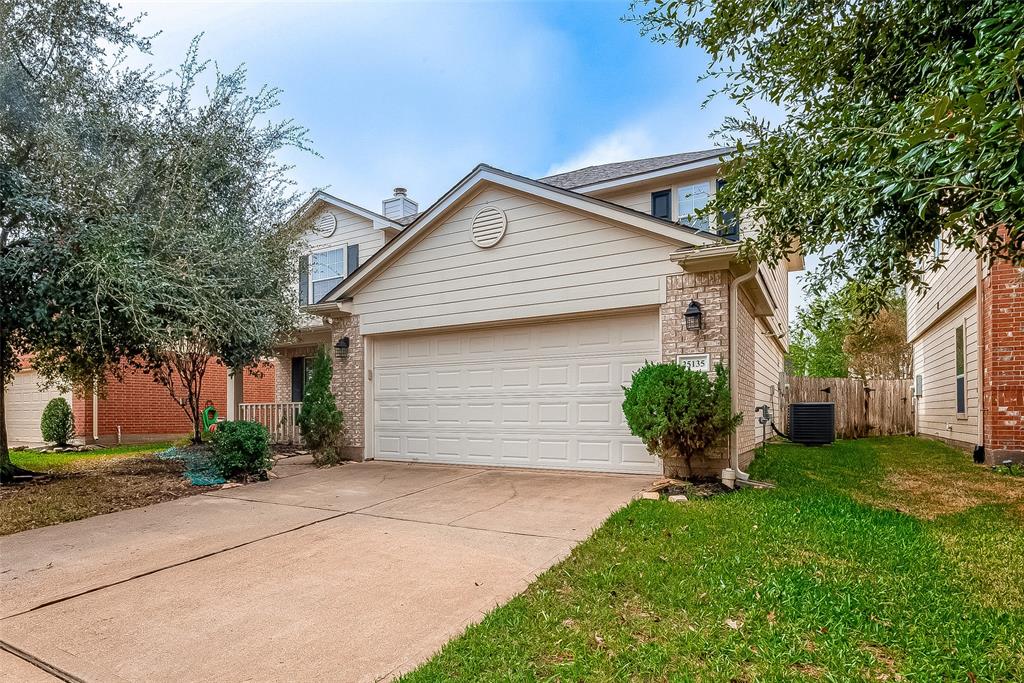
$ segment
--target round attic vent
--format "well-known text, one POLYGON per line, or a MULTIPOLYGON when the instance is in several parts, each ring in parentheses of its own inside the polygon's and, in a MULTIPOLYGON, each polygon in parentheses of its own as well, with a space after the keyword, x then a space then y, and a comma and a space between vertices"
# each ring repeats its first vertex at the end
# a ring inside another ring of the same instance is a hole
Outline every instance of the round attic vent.
POLYGON ((331 237, 337 229, 337 218, 334 213, 326 212, 317 218, 314 224, 314 231, 323 238, 331 237))
POLYGON ((476 215, 472 223, 472 241, 481 248, 488 248, 493 246, 501 240, 507 228, 507 219, 504 212, 494 207, 483 207, 476 215))

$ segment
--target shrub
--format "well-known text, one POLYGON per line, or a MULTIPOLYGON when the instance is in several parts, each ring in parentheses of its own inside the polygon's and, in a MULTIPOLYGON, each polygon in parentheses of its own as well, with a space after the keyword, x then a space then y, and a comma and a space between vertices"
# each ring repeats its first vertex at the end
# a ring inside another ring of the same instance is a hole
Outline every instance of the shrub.
POLYGON ((246 421, 220 422, 212 435, 212 464, 224 478, 251 477, 259 477, 272 467, 273 461, 271 457, 270 442, 268 430, 261 423, 246 421))
POLYGON ((321 347, 316 354, 310 379, 307 385, 302 404, 297 420, 305 445, 313 451, 314 461, 319 465, 336 463, 341 458, 340 441, 344 426, 342 413, 337 407, 334 396, 330 389, 330 383, 332 375, 332 361, 326 350, 321 347))
POLYGON ((40 426, 43 438, 48 442, 53 442, 60 446, 66 446, 75 435, 75 422, 73 412, 67 400, 61 397, 50 400, 42 414, 40 426))
POLYGON ((692 474, 692 458, 723 441, 742 422, 742 413, 732 414, 728 373, 722 364, 716 364, 714 380, 708 373, 690 370, 682 366, 670 363, 660 364, 648 363, 633 374, 631 387, 625 388, 623 412, 632 433, 643 441, 651 452, 662 457, 680 456, 685 462, 688 475, 692 474))

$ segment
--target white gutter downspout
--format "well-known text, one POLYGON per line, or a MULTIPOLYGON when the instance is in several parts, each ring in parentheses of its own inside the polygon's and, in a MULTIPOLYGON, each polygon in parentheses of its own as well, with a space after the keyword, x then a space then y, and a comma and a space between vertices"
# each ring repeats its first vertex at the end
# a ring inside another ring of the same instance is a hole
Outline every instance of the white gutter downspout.
POLYGON ((93 388, 91 393, 92 405, 92 442, 94 443, 98 442, 99 436, 99 419, 98 412, 99 408, 98 391, 98 380, 94 380, 93 388))
MULTIPOLYGON (((729 350, 728 354, 729 376, 732 410, 733 414, 739 412, 737 354, 737 327, 739 286, 755 277, 758 271, 756 262, 752 262, 750 271, 732 279, 729 290, 729 350)), ((729 437, 730 467, 724 471, 722 477, 724 482, 749 479, 749 475, 741 470, 739 464, 738 441, 735 431, 729 437)))

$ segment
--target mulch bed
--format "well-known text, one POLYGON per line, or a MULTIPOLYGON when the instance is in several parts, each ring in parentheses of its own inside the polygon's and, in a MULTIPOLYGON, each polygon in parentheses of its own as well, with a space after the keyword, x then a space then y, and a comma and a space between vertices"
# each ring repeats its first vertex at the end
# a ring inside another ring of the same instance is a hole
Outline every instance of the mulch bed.
POLYGON ((50 472, 41 477, 17 484, 0 486, 0 536, 117 511, 144 506, 202 493, 219 487, 192 486, 182 476, 183 466, 181 462, 160 460, 154 454, 105 460, 92 463, 85 462, 71 469, 50 472))

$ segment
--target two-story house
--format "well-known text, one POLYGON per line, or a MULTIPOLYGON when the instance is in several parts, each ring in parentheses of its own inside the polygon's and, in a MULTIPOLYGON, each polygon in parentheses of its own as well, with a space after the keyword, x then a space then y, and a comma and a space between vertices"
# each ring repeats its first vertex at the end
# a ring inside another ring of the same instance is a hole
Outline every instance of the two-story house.
POLYGON ((719 360, 729 368, 735 406, 745 419, 729 446, 705 457, 698 467, 709 474, 729 467, 742 473, 762 435, 754 410, 763 404, 778 412, 781 373, 787 344, 788 271, 803 268, 800 255, 780 263, 747 262, 737 254, 741 228, 730 218, 699 220, 694 213, 716 193, 721 159, 727 148, 594 166, 535 180, 486 165, 479 165, 422 212, 399 188, 378 214, 320 192, 303 208, 314 224, 296 293, 314 321, 279 351, 277 401, 300 401, 309 360, 318 344, 328 346, 334 355, 334 391, 346 422, 345 446, 353 458, 636 473, 673 472, 678 463, 662 463, 631 435, 621 412, 622 388, 646 361, 680 362, 711 371, 719 360))
POLYGON ((1007 460, 1024 461, 1024 270, 1004 261, 985 263, 971 252, 947 246, 941 237, 935 240, 932 258, 945 265, 932 276, 929 288, 922 293, 908 292, 907 319, 909 341, 913 344, 916 430, 919 435, 939 439, 974 453, 975 461, 997 464, 1007 460))

